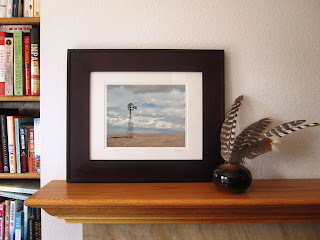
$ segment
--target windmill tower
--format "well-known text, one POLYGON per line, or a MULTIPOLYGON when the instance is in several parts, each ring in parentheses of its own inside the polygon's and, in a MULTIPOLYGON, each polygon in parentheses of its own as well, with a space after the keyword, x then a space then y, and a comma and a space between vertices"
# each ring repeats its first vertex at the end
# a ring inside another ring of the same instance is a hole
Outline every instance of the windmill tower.
POLYGON ((133 103, 129 103, 127 107, 129 111, 129 119, 127 133, 127 137, 132 138, 133 138, 134 133, 133 128, 132 113, 133 110, 138 108, 136 107, 138 106, 134 106, 133 103))

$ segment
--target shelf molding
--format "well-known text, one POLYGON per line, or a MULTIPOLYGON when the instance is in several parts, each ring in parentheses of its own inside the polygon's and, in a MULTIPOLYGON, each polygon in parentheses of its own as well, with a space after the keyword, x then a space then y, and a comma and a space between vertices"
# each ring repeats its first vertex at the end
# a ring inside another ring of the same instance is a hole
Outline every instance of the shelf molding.
POLYGON ((40 179, 40 175, 39 174, 31 173, 0 173, 0 179, 40 179))
POLYGON ((69 183, 59 180, 55 180, 50 182, 24 202, 26 206, 42 208, 50 215, 63 219, 68 223, 96 223, 119 224, 144 223, 202 223, 235 222, 307 222, 320 221, 320 179, 284 179, 282 180, 254 180, 248 191, 242 194, 230 194, 218 192, 212 183, 69 183))
POLYGON ((6 25, 4 24, 11 25, 21 25, 25 24, 40 25, 40 17, 14 17, 10 18, 0 18, 0 25, 6 25))
POLYGON ((19 96, 13 95, 11 96, 0 96, 0 102, 39 102, 40 100, 40 96, 19 96))

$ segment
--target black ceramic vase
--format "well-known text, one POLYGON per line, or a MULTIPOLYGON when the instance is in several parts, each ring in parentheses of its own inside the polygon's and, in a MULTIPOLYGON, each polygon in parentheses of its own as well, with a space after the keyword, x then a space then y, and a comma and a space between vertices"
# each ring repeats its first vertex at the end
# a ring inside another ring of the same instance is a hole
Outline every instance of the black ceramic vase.
POLYGON ((248 189, 251 184, 252 178, 251 172, 245 167, 241 165, 223 164, 221 165, 220 165, 214 170, 213 175, 213 181, 216 185, 219 191, 230 193, 239 193, 243 192, 247 189, 248 189))

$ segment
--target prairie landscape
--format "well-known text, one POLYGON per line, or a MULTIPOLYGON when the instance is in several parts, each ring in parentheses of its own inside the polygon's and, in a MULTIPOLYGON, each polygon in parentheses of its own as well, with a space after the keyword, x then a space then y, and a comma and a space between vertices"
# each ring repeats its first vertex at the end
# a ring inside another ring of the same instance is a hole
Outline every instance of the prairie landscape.
POLYGON ((185 134, 183 133, 138 133, 133 136, 133 138, 129 138, 124 134, 107 134, 107 147, 185 147, 185 134))

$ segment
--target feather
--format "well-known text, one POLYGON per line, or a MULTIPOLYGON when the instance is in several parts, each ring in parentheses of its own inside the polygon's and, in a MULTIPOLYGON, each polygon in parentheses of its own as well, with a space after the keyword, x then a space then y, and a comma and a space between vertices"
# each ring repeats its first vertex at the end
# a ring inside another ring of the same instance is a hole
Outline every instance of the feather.
POLYGON ((272 123, 272 119, 270 118, 264 118, 250 125, 246 128, 236 137, 232 151, 230 161, 228 161, 232 164, 239 164, 239 163, 244 160, 241 158, 241 151, 245 146, 249 146, 257 141, 266 128, 272 123))
POLYGON ((304 120, 295 120, 297 121, 293 121, 285 123, 284 123, 272 129, 271 129, 263 134, 259 139, 260 140, 261 140, 268 137, 277 136, 281 137, 280 135, 284 134, 286 131, 298 125, 299 125, 306 121, 304 120))
MULTIPOLYGON (((276 149, 273 143, 277 143, 279 137, 282 137, 287 135, 293 132, 304 129, 304 128, 311 127, 319 126, 320 124, 318 123, 310 123, 312 124, 307 124, 290 128, 286 130, 281 129, 281 131, 277 130, 276 129, 276 134, 274 134, 270 137, 265 137, 250 145, 246 145, 240 152, 238 156, 239 158, 242 163, 244 158, 252 159, 260 155, 270 151, 275 151, 276 149)), ((288 124, 292 126, 292 123, 296 124, 296 125, 300 124, 305 121, 304 120, 300 120, 298 121, 294 121, 290 123, 288 124)), ((289 123, 284 123, 287 124, 289 123)))
POLYGON ((243 98, 241 94, 235 101, 228 113, 223 124, 222 124, 220 137, 221 143, 221 154, 222 158, 226 161, 230 160, 232 150, 234 142, 236 123, 238 112, 242 102, 243 98))
POLYGON ((262 140, 260 140, 256 142, 246 146, 241 152, 241 156, 242 162, 244 158, 252 159, 258 156, 267 152, 276 150, 274 146, 272 145, 273 141, 273 139, 271 138, 265 138, 262 140))

